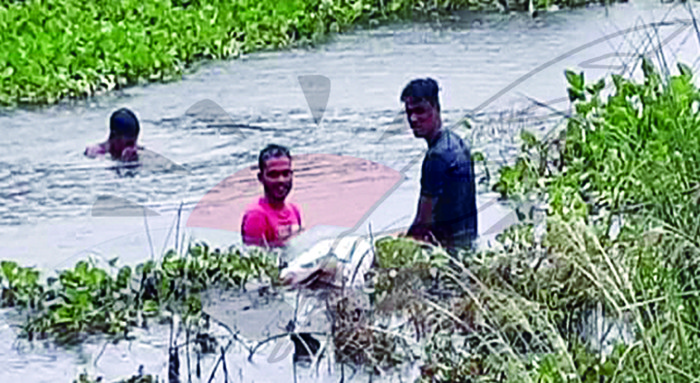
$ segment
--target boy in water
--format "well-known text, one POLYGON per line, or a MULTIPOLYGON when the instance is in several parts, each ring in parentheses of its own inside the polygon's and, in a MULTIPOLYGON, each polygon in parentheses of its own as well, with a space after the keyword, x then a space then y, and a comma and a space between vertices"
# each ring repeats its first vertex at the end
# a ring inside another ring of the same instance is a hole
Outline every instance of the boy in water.
POLYGON ((284 202, 291 190, 293 172, 291 166, 291 156, 287 148, 272 144, 261 150, 259 157, 259 168, 258 179, 263 185, 265 195, 256 202, 248 206, 243 217, 241 231, 245 245, 252 245, 268 247, 282 247, 290 237, 298 233, 301 229, 301 217, 299 208, 294 204, 284 202))
POLYGON ((110 153, 112 159, 124 161, 134 161, 138 159, 138 150, 144 148, 137 146, 137 141, 140 128, 138 119, 132 111, 126 108, 121 108, 113 113, 110 119, 110 134, 107 141, 99 144, 88 146, 83 154, 93 159, 94 158, 110 153))

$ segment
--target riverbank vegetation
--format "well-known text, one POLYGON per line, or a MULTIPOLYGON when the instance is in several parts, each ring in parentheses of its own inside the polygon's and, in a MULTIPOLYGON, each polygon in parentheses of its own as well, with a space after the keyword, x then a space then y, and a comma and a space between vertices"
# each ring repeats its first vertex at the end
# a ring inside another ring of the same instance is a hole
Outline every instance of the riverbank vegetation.
MULTIPOLYGON (((31 0, 25 1, 2 0, 0 6, 0 106, 51 104, 64 100, 84 98, 133 85, 176 80, 203 60, 231 59, 250 52, 318 43, 331 33, 346 31, 354 25, 367 25, 382 21, 437 17, 459 9, 487 10, 502 7, 502 3, 513 9, 528 9, 530 2, 485 0, 234 0, 159 0, 146 2, 134 0, 102 0, 95 2, 72 0, 31 0)), ((537 0, 532 2, 534 8, 548 8, 554 4, 563 7, 585 5, 590 0, 537 0)))
MULTIPOLYGON (((616 75, 591 83, 584 82, 584 73, 566 72, 573 109, 563 129, 548 137, 539 139, 528 133, 523 134, 522 153, 514 165, 502 168, 495 189, 508 198, 517 200, 544 199, 548 204, 547 228, 540 248, 534 235, 536 226, 529 222, 509 230, 502 251, 474 260, 490 271, 477 278, 491 289, 493 283, 514 302, 523 325, 539 332, 548 352, 523 365, 531 380, 546 375, 548 381, 637 381, 692 381, 699 371, 700 287, 700 171, 698 167, 700 143, 700 92, 694 84, 691 68, 679 63, 674 76, 666 66, 658 69, 646 58, 641 61, 644 78, 640 83, 616 75), (563 330, 573 322, 573 318, 592 304, 602 308, 608 317, 625 324, 633 336, 625 342, 620 336, 614 350, 598 354, 581 353, 563 330)), ((522 357, 514 362, 526 363, 522 357)))

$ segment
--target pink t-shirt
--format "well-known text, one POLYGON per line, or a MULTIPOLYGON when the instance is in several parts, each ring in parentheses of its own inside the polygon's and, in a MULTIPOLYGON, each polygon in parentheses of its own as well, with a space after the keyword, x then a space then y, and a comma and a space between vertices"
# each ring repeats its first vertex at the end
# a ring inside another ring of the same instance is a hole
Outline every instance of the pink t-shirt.
POLYGON ((289 203, 285 204, 283 208, 278 210, 271 207, 267 202, 265 197, 261 197, 257 202, 250 205, 246 208, 246 212, 243 217, 241 229, 243 240, 246 245, 251 245, 277 247, 284 246, 286 240, 294 234, 301 230, 301 216, 298 208, 295 204, 289 203))

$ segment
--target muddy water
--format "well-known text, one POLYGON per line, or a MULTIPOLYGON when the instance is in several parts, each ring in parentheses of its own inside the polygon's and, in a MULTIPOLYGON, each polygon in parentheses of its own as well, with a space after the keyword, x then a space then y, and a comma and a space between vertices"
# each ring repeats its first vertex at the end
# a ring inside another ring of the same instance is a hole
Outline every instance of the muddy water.
MULTIPOLYGON (((272 142, 287 145, 297 154, 321 153, 363 158, 402 172, 406 178, 393 199, 380 207, 371 218, 377 226, 403 227, 413 217, 418 188, 419 160, 426 143, 413 138, 404 120, 398 98, 401 88, 413 77, 431 76, 440 82, 443 119, 448 127, 470 114, 475 128, 459 132, 496 165, 512 159, 517 149, 516 133, 524 126, 543 132, 551 123, 533 119, 552 110, 531 107, 527 121, 509 112, 533 105, 525 96, 549 103, 555 109, 567 111, 564 68, 585 69, 587 80, 611 73, 631 73, 631 55, 640 50, 652 51, 653 44, 642 44, 650 35, 664 44, 663 57, 652 52, 651 57, 671 63, 677 59, 696 67, 698 41, 684 6, 641 0, 612 7, 549 13, 534 20, 521 16, 463 14, 461 21, 441 24, 402 24, 344 35, 319 48, 252 55, 239 60, 206 64, 179 83, 151 85, 133 88, 76 105, 0 113, 0 240, 3 257, 48 269, 67 266, 90 254, 101 260, 117 256, 124 262, 138 262, 174 245, 176 233, 199 236, 211 242, 225 244, 235 240, 235 232, 186 229, 184 223, 195 204, 221 180, 253 164, 261 147, 272 142), (109 161, 89 160, 81 156, 85 145, 105 139, 109 114, 121 105, 135 109, 142 122, 142 142, 158 159, 139 169, 115 169, 109 161), (316 73, 331 79, 330 99, 320 124, 315 125, 296 77, 316 73), (146 207, 156 216, 92 217, 92 207, 101 196, 112 196, 146 207), (223 108, 192 108, 204 99, 223 108), (645 23, 668 21, 654 30, 641 28, 645 23), (181 226, 175 226, 182 203, 181 226)), ((165 376, 167 355, 167 330, 157 329, 140 335, 137 341, 108 345, 95 364, 104 343, 97 341, 69 351, 21 343, 13 349, 14 330, 5 322, 0 323, 0 381, 52 382, 68 381, 84 368, 104 375, 107 379, 130 374, 143 364, 146 372, 165 376)), ((240 368, 243 381, 293 381, 290 361, 252 366, 231 351, 228 368, 234 382, 240 368)), ((492 203, 493 195, 481 190, 480 233, 492 231, 509 211, 492 203)), ((485 176, 482 168, 477 166, 478 178, 485 176)))

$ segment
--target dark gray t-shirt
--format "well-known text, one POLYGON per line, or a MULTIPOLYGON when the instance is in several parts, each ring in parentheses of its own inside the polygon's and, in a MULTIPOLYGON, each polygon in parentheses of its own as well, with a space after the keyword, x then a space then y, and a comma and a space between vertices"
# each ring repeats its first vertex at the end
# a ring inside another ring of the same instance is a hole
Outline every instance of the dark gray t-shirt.
POLYGON ((429 143, 429 148, 423 161, 421 181, 421 195, 438 198, 433 208, 433 224, 430 229, 442 244, 449 247, 456 246, 470 246, 477 235, 477 223, 476 192, 474 176, 474 167, 469 150, 460 137, 448 130, 442 130, 439 136, 429 143))

